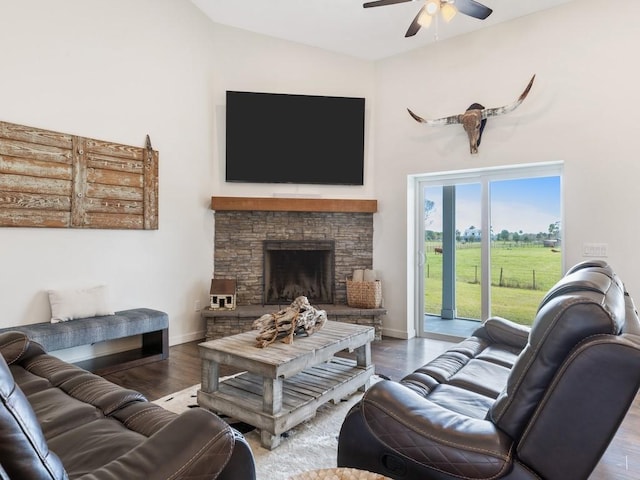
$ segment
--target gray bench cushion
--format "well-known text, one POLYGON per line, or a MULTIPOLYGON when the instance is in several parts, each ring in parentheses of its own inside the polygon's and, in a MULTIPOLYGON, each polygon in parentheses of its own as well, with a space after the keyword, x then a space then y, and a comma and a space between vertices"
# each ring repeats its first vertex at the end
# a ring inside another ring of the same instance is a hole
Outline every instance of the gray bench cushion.
POLYGON ((71 320, 66 322, 56 323, 46 322, 0 329, 0 333, 6 331, 20 331, 26 334, 32 340, 41 344, 46 351, 52 351, 95 343, 102 341, 117 339, 140 334, 168 329, 169 325, 168 315, 164 312, 146 308, 138 308, 116 312, 112 315, 71 320))

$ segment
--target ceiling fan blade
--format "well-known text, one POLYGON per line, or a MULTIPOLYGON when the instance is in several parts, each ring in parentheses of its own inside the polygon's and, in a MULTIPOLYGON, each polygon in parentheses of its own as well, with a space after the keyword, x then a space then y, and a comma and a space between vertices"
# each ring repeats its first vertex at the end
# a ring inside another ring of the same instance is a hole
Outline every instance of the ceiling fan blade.
POLYGON ((473 0, 455 0, 454 4, 458 11, 466 15, 479 19, 484 20, 492 13, 492 9, 473 0))
POLYGON ((408 29, 405 35, 405 38, 413 36, 420 30, 421 26, 419 22, 418 21, 421 15, 426 9, 426 4, 421 7, 421 8, 413 20, 408 29))
POLYGON ((365 8, 383 6, 396 4, 409 2, 414 0, 376 0, 378 1, 373 1, 364 3, 363 6, 365 8))

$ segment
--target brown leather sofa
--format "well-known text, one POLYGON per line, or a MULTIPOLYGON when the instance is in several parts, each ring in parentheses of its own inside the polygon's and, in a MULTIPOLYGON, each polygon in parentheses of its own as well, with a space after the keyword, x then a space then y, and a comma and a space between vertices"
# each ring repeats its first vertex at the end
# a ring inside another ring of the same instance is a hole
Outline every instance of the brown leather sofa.
POLYGON ((374 471, 395 479, 444 479, 574 480, 587 479, 606 449, 635 398, 640 384, 640 325, 637 312, 621 281, 605 262, 583 262, 574 267, 545 295, 530 329, 499 318, 489 319, 471 336, 398 382, 382 381, 372 386, 344 420, 339 437, 338 465, 374 471))
POLYGON ((214 414, 204 409, 195 408, 178 415, 147 401, 142 394, 116 385, 102 378, 47 354, 40 345, 19 332, 0 333, 0 478, 19 480, 62 479, 107 480, 139 479, 143 480, 194 479, 255 480, 255 465, 252 453, 243 436, 214 414))

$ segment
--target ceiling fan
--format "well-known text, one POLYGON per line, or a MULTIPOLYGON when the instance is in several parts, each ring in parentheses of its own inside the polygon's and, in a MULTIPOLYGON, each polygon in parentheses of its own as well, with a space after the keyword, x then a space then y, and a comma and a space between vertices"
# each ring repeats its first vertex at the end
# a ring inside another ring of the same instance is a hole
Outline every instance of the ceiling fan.
MULTIPOLYGON (((492 9, 473 0, 427 0, 416 15, 406 32, 405 37, 409 37, 413 36, 419 31, 421 27, 428 27, 434 17, 440 12, 443 18, 446 22, 450 21, 458 11, 466 15, 479 19, 484 20, 492 13, 492 9)), ((379 0, 364 3, 362 7, 366 8, 390 5, 409 2, 415 0, 379 0)))

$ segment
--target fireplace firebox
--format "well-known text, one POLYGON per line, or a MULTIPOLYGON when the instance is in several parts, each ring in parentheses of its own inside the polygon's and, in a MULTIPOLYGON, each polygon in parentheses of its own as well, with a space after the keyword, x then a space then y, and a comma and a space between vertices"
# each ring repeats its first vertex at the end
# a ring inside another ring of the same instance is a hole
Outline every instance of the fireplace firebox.
POLYGON ((335 286, 334 276, 335 268, 335 242, 323 240, 318 241, 270 240, 264 240, 263 245, 264 252, 263 259, 263 300, 264 304, 280 304, 289 303, 299 296, 306 296, 312 304, 334 304, 335 286))

